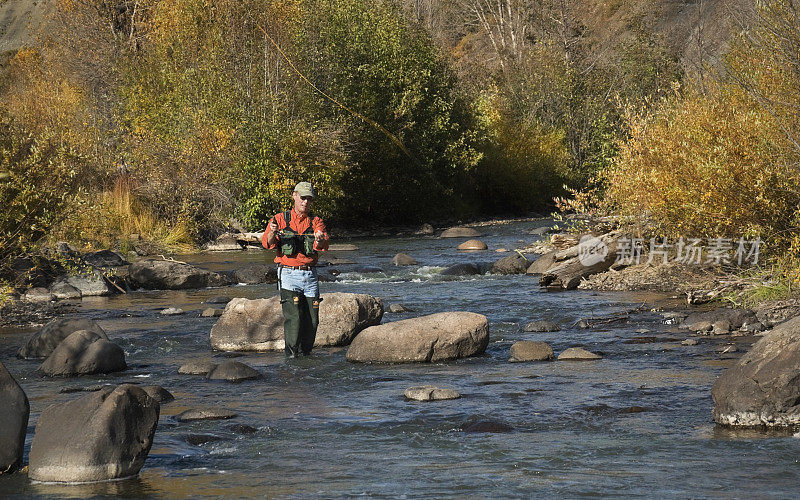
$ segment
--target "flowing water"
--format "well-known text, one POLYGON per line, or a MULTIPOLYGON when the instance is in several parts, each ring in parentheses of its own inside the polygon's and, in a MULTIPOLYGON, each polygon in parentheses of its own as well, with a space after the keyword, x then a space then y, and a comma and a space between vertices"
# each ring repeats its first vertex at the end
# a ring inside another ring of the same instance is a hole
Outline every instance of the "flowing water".
MULTIPOLYGON (((356 240, 357 252, 335 252, 357 264, 335 266, 341 271, 338 282, 322 284, 323 292, 363 292, 384 298, 384 304, 401 303, 414 312, 384 315, 384 322, 449 310, 467 310, 488 316, 491 342, 484 356, 433 364, 376 365, 350 364, 345 359, 346 348, 316 349, 312 358, 286 361, 282 353, 247 353, 237 359, 262 371, 264 379, 232 384, 177 374, 178 366, 190 360, 226 358, 210 350, 209 333, 215 319, 198 317, 207 299, 217 296, 257 298, 276 294, 275 285, 253 285, 189 291, 136 292, 112 297, 85 299, 76 304, 79 315, 95 318, 126 353, 129 369, 121 374, 50 380, 36 375, 37 362, 13 357, 31 330, 0 331, 0 356, 31 399, 31 416, 25 451, 26 459, 37 418, 45 406, 82 395, 60 392, 61 388, 128 382, 163 385, 177 400, 163 405, 154 444, 139 478, 93 485, 62 486, 31 483, 24 473, 0 477, 0 496, 73 497, 101 496, 152 497, 530 497, 534 496, 795 497, 800 485, 800 438, 718 429, 711 420, 710 386, 723 368, 733 362, 716 353, 720 341, 705 340, 693 348, 679 344, 686 335, 647 309, 625 321, 583 330, 572 325, 580 318, 609 316, 646 304, 650 307, 664 303, 660 296, 582 291, 557 293, 541 291, 534 277, 487 275, 447 278, 439 274, 445 266, 459 262, 489 262, 502 256, 491 250, 536 240, 526 232, 547 221, 532 221, 482 227, 489 252, 464 253, 454 250, 460 240, 420 237, 356 240), (600 361, 581 362, 508 363, 509 347, 517 340, 545 340, 558 352, 570 346, 583 346, 604 356, 600 361), (407 402, 402 395, 406 387, 429 383, 458 390, 462 399, 429 403, 407 402), (240 415, 232 420, 179 423, 173 417, 187 408, 224 407, 240 415), (534 319, 551 319, 563 326, 559 333, 524 333, 520 326, 534 319), (389 262, 396 252, 410 253, 422 266, 396 268, 389 262), (161 317, 160 309, 179 306, 187 315, 161 317), (244 434, 234 424, 250 425, 256 432, 244 434)), ((185 260, 216 271, 265 260, 266 251, 181 256, 185 260)))

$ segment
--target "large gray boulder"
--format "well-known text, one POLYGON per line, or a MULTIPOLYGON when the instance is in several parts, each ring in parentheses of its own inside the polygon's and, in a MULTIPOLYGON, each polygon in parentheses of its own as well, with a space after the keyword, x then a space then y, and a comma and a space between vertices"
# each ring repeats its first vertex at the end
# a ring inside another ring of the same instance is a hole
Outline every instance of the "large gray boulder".
POLYGON ((134 263, 129 266, 129 279, 132 286, 136 288, 153 289, 166 289, 173 290, 223 286, 228 285, 229 281, 223 275, 196 267, 182 262, 152 259, 146 259, 134 263))
POLYGON ((126 369, 124 351, 117 345, 95 333, 87 330, 80 330, 73 333, 61 342, 39 368, 41 373, 48 376, 70 376, 101 373, 110 373, 126 369))
POLYGON ((347 361, 362 362, 431 362, 462 358, 483 353, 488 345, 489 337, 488 320, 484 315, 468 312, 444 312, 370 327, 360 333, 353 341, 346 355, 347 361))
MULTIPOLYGON (((249 300, 242 298, 235 298, 228 303, 221 317, 212 328, 210 336, 212 348, 227 351, 256 351, 279 350, 284 349, 283 326, 283 317, 279 297, 275 296, 268 299, 249 300)), ((380 323, 384 312, 382 300, 366 294, 331 293, 322 295, 319 314, 320 321, 315 342, 316 347, 347 345, 363 329, 380 323)))
POLYGON ((787 426, 800 424, 800 316, 779 325, 757 342, 752 347, 737 363, 723 372, 713 385, 711 392, 714 403, 713 418, 717 423, 732 426, 787 426))
POLYGON ((45 358, 50 355, 55 348, 66 338, 75 331, 82 330, 87 330, 93 332, 106 339, 108 338, 102 328, 93 320, 85 318, 60 318, 52 320, 31 336, 26 343, 18 352, 17 356, 23 358, 45 358))
POLYGON ((29 402, 24 392, 2 363, 0 363, 0 474, 17 469, 21 464, 24 444, 30 410, 29 402))
POLYGON ((42 412, 37 424, 30 452, 29 477, 34 480, 52 482, 84 482, 103 481, 137 475, 150 451, 159 416, 159 403, 137 386, 126 384, 115 387, 110 386, 68 402, 51 405, 42 412))

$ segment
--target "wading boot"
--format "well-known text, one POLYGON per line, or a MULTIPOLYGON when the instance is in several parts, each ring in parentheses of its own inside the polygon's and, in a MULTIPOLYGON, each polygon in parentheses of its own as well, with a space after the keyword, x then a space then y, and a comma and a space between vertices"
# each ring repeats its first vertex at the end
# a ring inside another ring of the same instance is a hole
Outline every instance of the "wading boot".
POLYGON ((285 353, 287 357, 297 357, 300 351, 301 304, 305 305, 305 301, 302 294, 283 289, 280 289, 280 299, 284 320, 285 353))
POLYGON ((309 355, 314 345, 317 330, 319 322, 319 310, 321 299, 320 297, 304 297, 305 306, 301 317, 300 340, 300 346, 304 355, 309 355))

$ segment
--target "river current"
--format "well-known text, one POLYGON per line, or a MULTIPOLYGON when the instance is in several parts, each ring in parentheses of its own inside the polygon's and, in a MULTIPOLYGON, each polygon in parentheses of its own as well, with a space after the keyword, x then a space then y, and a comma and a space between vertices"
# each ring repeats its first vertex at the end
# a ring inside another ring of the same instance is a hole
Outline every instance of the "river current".
MULTIPOLYGON (((163 404, 152 450, 138 478, 94 485, 61 486, 30 483, 26 474, 0 476, 0 496, 70 498, 98 496, 149 497, 474 497, 594 496, 723 497, 796 497, 800 484, 800 438, 718 428, 712 421, 710 387, 723 368, 735 360, 716 353, 723 341, 704 338, 698 346, 681 346, 686 334, 653 310, 671 302, 653 294, 579 291, 553 293, 541 290, 535 277, 519 275, 440 276, 442 268, 458 262, 490 262, 504 256, 492 250, 518 247, 538 239, 527 232, 549 221, 527 221, 480 227, 490 251, 465 253, 454 248, 463 240, 412 237, 353 240, 359 251, 332 252, 357 264, 332 266, 341 271, 337 282, 320 284, 323 292, 368 293, 414 310, 403 314, 385 313, 384 322, 444 311, 463 310, 487 315, 490 323, 490 344, 484 356, 432 364, 351 364, 345 360, 346 348, 317 348, 311 358, 286 361, 282 352, 246 353, 237 359, 263 372, 263 379, 234 384, 177 374, 178 367, 191 360, 221 360, 230 354, 211 351, 208 334, 216 319, 198 317, 207 300, 217 296, 259 298, 276 294, 275 285, 249 285, 187 291, 140 292, 76 301, 77 315, 94 318, 125 351, 129 369, 119 374, 65 379, 47 379, 37 375, 38 362, 13 357, 32 330, 7 329, 0 332, 0 357, 29 396, 31 407, 25 462, 39 414, 48 405, 78 397, 85 393, 61 393, 61 389, 122 382, 162 385, 174 394, 175 401, 163 404), (509 347, 517 340, 544 340, 558 352, 579 345, 604 356, 600 361, 581 362, 508 363, 509 347), (428 383, 460 391, 462 399, 428 403, 407 402, 402 394, 407 387, 428 383), (236 411, 236 419, 179 423, 173 417, 187 408, 220 407, 236 411), (575 322, 582 318, 608 317, 637 308, 628 320, 580 330, 575 322), (561 324, 559 333, 525 333, 520 327, 541 318, 561 324), (418 259, 420 266, 394 267, 390 260, 399 251, 418 259), (161 316, 161 309, 180 306, 186 315, 161 316), (234 424, 250 425, 256 432, 242 433, 234 424)), ((178 256, 182 260, 219 271, 268 259, 265 251, 246 251, 178 256)), ((741 338, 740 352, 754 339, 741 338)))

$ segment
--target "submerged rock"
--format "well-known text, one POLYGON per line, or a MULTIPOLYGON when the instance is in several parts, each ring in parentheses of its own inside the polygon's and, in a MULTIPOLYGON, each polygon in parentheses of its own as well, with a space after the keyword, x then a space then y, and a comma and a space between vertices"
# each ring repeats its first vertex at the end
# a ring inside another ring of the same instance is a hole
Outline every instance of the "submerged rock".
POLYGON ((401 304, 391 304, 388 309, 388 312, 397 314, 402 313, 408 312, 412 312, 413 310, 406 307, 401 304))
POLYGON ((227 428, 231 431, 237 434, 243 435, 247 435, 257 433, 258 429, 249 425, 243 424, 230 424, 227 428))
POLYGON ((207 308, 202 311, 200 316, 203 317, 219 317, 223 314, 224 310, 223 309, 211 308, 207 308))
POLYGON ((515 428, 502 422, 491 420, 472 420, 474 421, 465 422, 461 427, 460 431, 467 433, 503 433, 512 432, 515 428))
POLYGON ((228 410, 213 408, 208 409, 189 409, 173 417, 179 422, 187 422, 203 420, 210 420, 231 419, 237 417, 237 414, 228 410))
POLYGON ((582 348, 573 347, 565 350, 558 356, 558 361, 571 360, 583 361, 586 360, 597 360, 602 359, 602 356, 591 352, 582 348))
POLYGON ((394 256, 392 260, 392 264, 396 266, 406 266, 417 265, 418 263, 414 258, 404 253, 399 253, 394 256))
POLYGON ((228 279, 217 273, 201 269, 182 262, 152 259, 145 259, 134 263, 129 266, 129 276, 132 285, 137 288, 152 289, 156 290, 161 289, 175 290, 182 289, 189 289, 229 285, 228 279))
POLYGON ((366 362, 430 362, 462 358, 483 353, 488 345, 489 336, 488 321, 484 315, 468 312, 444 312, 370 327, 360 333, 354 340, 347 352, 346 357, 347 361, 366 362))
POLYGON ((541 321, 533 321, 528 323, 524 326, 523 331, 528 332, 538 332, 536 333, 555 332, 560 331, 560 327, 556 323, 552 321, 543 320, 541 321))
POLYGON ((229 360, 216 366, 208 373, 206 377, 211 380, 224 380, 230 382, 236 382, 260 378, 263 377, 261 373, 253 368, 243 363, 235 361, 229 360))
POLYGON ((191 361, 181 366, 178 370, 178 374, 195 375, 206 375, 210 372, 217 367, 217 363, 214 363, 210 361, 191 361))
POLYGON ((779 325, 757 342, 752 347, 735 365, 725 370, 713 384, 711 392, 714 403, 713 416, 716 423, 732 426, 767 426, 772 427, 796 425, 800 424, 800 316, 779 325))
POLYGON ((462 396, 456 391, 451 389, 441 388, 429 385, 411 387, 405 390, 404 395, 408 400, 423 401, 447 400, 460 398, 462 396))
MULTIPOLYGON (((283 330, 283 317, 279 297, 251 300, 240 298, 233 299, 227 306, 223 314, 213 327, 210 336, 212 348, 222 350, 256 351, 277 350, 284 349, 283 330)), ((381 299, 364 294, 332 293, 323 295, 319 313, 320 321, 315 342, 316 347, 343 345, 349 344, 356 335, 366 327, 379 324, 383 315, 383 304, 381 299)))
POLYGON ((513 344, 510 349, 510 362, 543 361, 552 360, 554 357, 554 352, 551 346, 545 342, 531 341, 518 341, 513 344))
POLYGON ((1 362, 0 363, 0 474, 7 471, 14 471, 21 465, 24 445, 30 410, 29 402, 23 390, 1 362))
POLYGON ((42 364, 39 369, 44 375, 53 376, 69 376, 102 373, 111 373, 127 369, 124 352, 120 347, 94 332, 86 330, 79 330, 71 334, 58 345, 42 364))
POLYGON ((159 416, 159 404, 140 388, 128 384, 115 387, 110 386, 68 402, 55 404, 46 408, 39 417, 31 447, 29 475, 32 480, 52 482, 83 482, 102 481, 133 476, 139 472, 151 448, 159 416))
POLYGON ((194 446, 199 446, 210 443, 226 440, 227 439, 223 437, 210 434, 189 434, 181 437, 187 443, 194 446))
POLYGON ((444 276, 462 276, 482 274, 480 269, 477 265, 470 263, 461 263, 450 266, 442 271, 440 274, 444 276))
POLYGON ((184 309, 171 307, 161 310, 159 314, 167 316, 181 315, 185 314, 185 313, 184 309))

